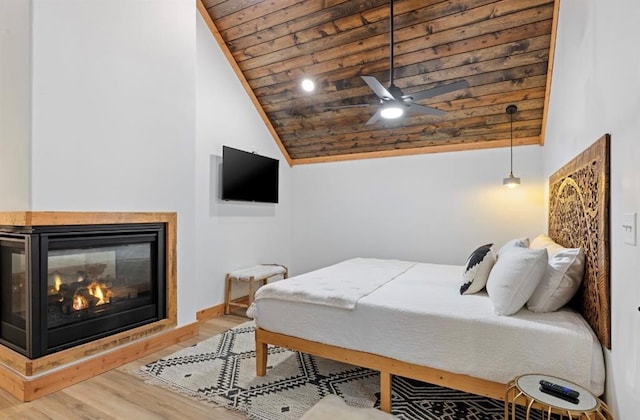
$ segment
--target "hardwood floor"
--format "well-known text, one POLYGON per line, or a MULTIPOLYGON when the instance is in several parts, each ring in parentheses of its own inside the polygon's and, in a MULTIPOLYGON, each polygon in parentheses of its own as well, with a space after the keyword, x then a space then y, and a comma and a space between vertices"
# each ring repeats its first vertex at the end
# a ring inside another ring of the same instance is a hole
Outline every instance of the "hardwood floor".
POLYGON ((160 387, 145 384, 142 380, 128 373, 136 370, 143 365, 180 350, 246 321, 248 318, 232 315, 228 315, 201 323, 199 336, 180 343, 93 378, 32 402, 23 403, 8 393, 0 389, 0 419, 63 419, 67 420, 80 419, 133 419, 137 420, 154 419, 207 419, 234 420, 247 418, 242 414, 206 403, 185 397, 160 387))

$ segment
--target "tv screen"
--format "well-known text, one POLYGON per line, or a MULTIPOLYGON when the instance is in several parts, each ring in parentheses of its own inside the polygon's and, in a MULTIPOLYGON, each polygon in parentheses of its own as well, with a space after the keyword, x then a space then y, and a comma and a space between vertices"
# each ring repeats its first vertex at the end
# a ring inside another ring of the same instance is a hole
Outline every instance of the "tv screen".
POLYGON ((278 203, 278 188, 279 160, 236 149, 223 145, 222 176, 222 199, 224 200, 278 203))

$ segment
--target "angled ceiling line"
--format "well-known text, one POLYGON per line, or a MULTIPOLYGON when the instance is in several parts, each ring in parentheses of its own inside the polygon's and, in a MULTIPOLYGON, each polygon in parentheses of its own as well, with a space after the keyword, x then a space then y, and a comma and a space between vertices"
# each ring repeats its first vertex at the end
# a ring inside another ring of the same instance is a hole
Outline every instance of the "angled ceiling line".
POLYGON ((288 151, 283 144, 278 133, 276 131, 255 94, 247 81, 230 51, 220 34, 215 24, 201 0, 197 0, 197 9, 207 25, 212 35, 218 44, 222 51, 242 85, 268 130, 276 142, 278 147, 289 165, 293 166, 293 161, 288 151))
POLYGON ((545 141, 546 130, 548 119, 549 102, 550 98, 552 82, 553 65, 555 56, 555 49, 557 34, 560 0, 554 0, 554 6, 549 53, 545 97, 545 102, 543 108, 543 117, 540 138, 540 145, 543 146, 545 141))

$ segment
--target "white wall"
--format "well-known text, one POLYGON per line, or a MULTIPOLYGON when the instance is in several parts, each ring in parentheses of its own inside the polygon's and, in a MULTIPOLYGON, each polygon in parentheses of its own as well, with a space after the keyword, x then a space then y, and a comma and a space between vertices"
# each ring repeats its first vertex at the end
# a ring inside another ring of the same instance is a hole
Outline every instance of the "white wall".
POLYGON ((618 419, 636 419, 640 403, 640 247, 623 244, 621 225, 623 214, 640 211, 640 140, 640 49, 637 43, 637 27, 640 20, 640 4, 630 0, 613 0, 605 2, 593 0, 562 0, 561 5, 546 144, 544 148, 545 175, 549 175, 604 134, 611 133, 611 195, 610 212, 612 340, 612 350, 605 352, 607 367, 606 399, 618 419))
MULTIPOLYGON (((200 309, 224 302, 224 275, 231 270, 263 263, 279 263, 289 265, 291 260, 291 170, 259 116, 253 105, 200 15, 197 16, 197 68, 196 181, 196 258, 198 262, 194 281, 201 293, 196 296, 194 305, 200 309), (220 179, 222 145, 254 152, 280 160, 279 177, 279 204, 224 202, 220 200, 220 179)), ((243 290, 234 288, 234 295, 240 295, 243 290)))
POLYGON ((30 122, 31 44, 31 2, 26 0, 1 0, 0 5, 0 196, 0 211, 27 210, 29 207, 29 142, 30 122))
POLYGON ((199 291, 190 286, 195 276, 195 195, 194 176, 195 154, 195 7, 191 0, 113 0, 109 1, 33 0, 32 174, 32 210, 106 211, 178 211, 178 316, 180 324, 194 320, 199 291))
POLYGON ((522 185, 514 190, 502 187, 502 178, 509 174, 509 152, 508 148, 340 162, 294 167, 293 259, 297 273, 356 256, 379 257, 462 265, 473 250, 482 244, 492 242, 498 246, 515 237, 537 235, 543 231, 545 224, 544 181, 542 177, 541 150, 539 146, 514 147, 514 175, 522 177, 522 185))
POLYGON ((8 210, 107 211, 178 211, 178 315, 180 325, 192 321, 197 311, 223 302, 224 273, 232 269, 264 262, 291 263, 291 171, 220 50, 190 0, 118 0, 107 2, 67 0, 8 0, 2 3, 2 17, 11 31, 3 31, 2 49, 11 53, 13 66, 2 66, 2 98, 12 95, 10 104, 24 126, 13 138, 3 124, 0 163, 3 176, 0 185, 3 198, 0 208, 8 210), (218 173, 223 143, 280 159, 280 204, 225 203, 219 200, 218 173), (13 192, 21 185, 23 198, 13 192))

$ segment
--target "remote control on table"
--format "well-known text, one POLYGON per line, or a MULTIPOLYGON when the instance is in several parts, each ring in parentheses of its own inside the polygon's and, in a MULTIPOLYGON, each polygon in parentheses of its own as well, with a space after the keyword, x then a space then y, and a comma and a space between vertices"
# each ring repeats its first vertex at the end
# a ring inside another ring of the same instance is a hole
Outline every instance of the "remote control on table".
POLYGON ((545 380, 539 380, 540 387, 540 391, 557 397, 565 400, 575 404, 579 402, 578 398, 580 394, 579 392, 567 387, 562 386, 545 380))

